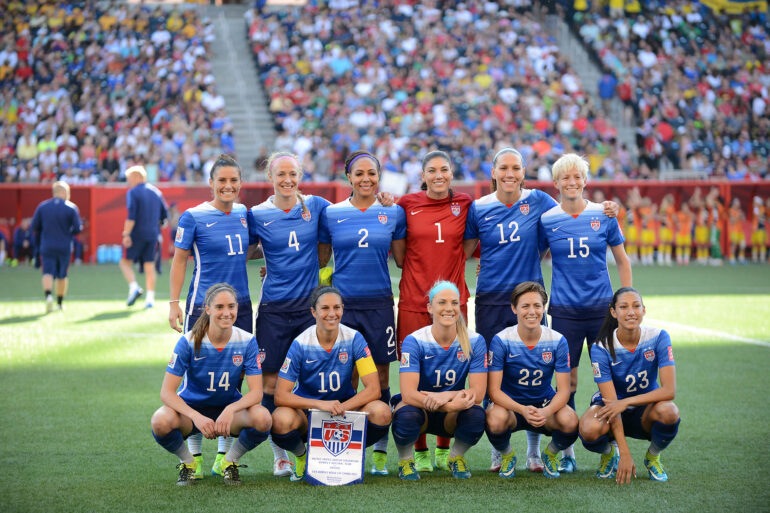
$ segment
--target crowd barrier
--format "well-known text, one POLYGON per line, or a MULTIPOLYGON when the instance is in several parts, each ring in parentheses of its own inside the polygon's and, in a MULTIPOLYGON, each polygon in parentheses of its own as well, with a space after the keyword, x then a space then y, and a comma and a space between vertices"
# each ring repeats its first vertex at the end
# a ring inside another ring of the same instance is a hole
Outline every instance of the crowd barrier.
MULTIPOLYGON (((79 208, 84 228, 78 239, 84 244, 84 262, 96 262, 98 246, 120 244, 123 224, 126 217, 126 186, 71 186, 71 199, 79 208)), ((751 208, 752 197, 757 196, 766 199, 770 194, 770 180, 760 181, 721 182, 687 181, 677 182, 657 181, 592 182, 588 184, 587 191, 589 199, 595 190, 601 190, 608 199, 618 198, 623 202, 631 188, 638 187, 641 195, 649 197, 657 204, 668 193, 673 194, 678 204, 691 196, 697 187, 705 194, 713 187, 717 187, 726 205, 735 197, 739 198, 747 217, 746 228, 748 232, 753 213, 751 208)), ((40 184, 0 184, 0 227, 9 239, 21 219, 32 216, 38 204, 51 197, 51 186, 40 184)), ((171 185, 159 184, 168 205, 175 203, 180 215, 184 210, 211 199, 211 191, 207 185, 171 185)), ((302 183, 300 188, 304 194, 319 195, 333 202, 343 201, 350 193, 350 187, 340 183, 302 183)), ((245 183, 241 191, 240 201, 248 206, 259 204, 273 193, 272 183, 245 183)), ((460 182, 453 184, 453 190, 478 198, 490 192, 490 184, 486 182, 460 182)), ((538 188, 556 197, 556 190, 552 182, 527 181, 527 187, 538 188)), ((166 228, 163 234, 165 242, 162 246, 163 258, 168 258, 171 251, 169 232, 166 228)), ((727 234, 723 232, 723 249, 727 247, 727 234)))

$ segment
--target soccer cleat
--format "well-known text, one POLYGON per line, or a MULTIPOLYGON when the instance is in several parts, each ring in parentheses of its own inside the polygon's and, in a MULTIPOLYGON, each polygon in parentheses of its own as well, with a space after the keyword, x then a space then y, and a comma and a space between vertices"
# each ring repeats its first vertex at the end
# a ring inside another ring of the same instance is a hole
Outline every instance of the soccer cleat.
POLYGON ((405 460, 399 460, 399 468, 398 475, 399 479, 404 480, 410 480, 415 481, 420 479, 419 473, 416 469, 415 464, 415 458, 410 458, 405 460))
POLYGON ((530 472, 542 472, 544 467, 543 462, 539 456, 527 457, 527 467, 530 472))
POLYGON ((279 458, 274 460, 273 475, 277 477, 284 477, 292 475, 292 464, 288 459, 279 458))
POLYGON ((222 465, 224 468, 224 484, 230 486, 234 485, 236 486, 241 484, 239 473, 239 468, 246 467, 246 465, 239 465, 238 463, 226 461, 223 457, 222 461, 222 465))
POLYGON ((450 470, 448 463, 449 453, 449 449, 440 448, 436 447, 434 455, 435 467, 440 470, 450 470))
POLYGON ((142 295, 144 291, 140 288, 130 291, 127 300, 127 306, 133 306, 137 299, 142 295))
POLYGON ((652 456, 649 451, 645 453, 644 464, 648 471, 651 480, 659 482, 664 482, 668 480, 668 477, 661 464, 660 459, 660 455, 652 456))
POLYGON ((541 456, 543 463, 543 475, 550 478, 558 478, 560 475, 558 468, 559 468, 559 464, 558 453, 552 453, 549 449, 547 445, 543 451, 542 450, 541 456))
POLYGON ((502 456, 500 452, 493 448, 491 450, 491 459, 490 472, 497 472, 501 471, 502 465, 502 456))
POLYGON ((449 468, 452 472, 452 477, 459 479, 468 479, 471 477, 471 473, 468 467, 467 462, 463 455, 459 455, 453 458, 448 458, 447 461, 449 468))
POLYGON ((572 456, 563 456, 560 462, 558 469, 560 473, 573 473, 577 471, 577 466, 575 458, 572 456))
POLYGON ((387 454, 383 452, 377 451, 373 451, 372 456, 373 464, 370 473, 373 475, 388 475, 387 462, 387 454))
POLYGON ((188 464, 181 461, 176 467, 179 471, 179 475, 176 485, 183 486, 190 485, 194 484, 195 462, 188 464))
POLYGON ((225 454, 219 452, 216 457, 215 461, 211 469, 211 474, 214 476, 224 476, 224 471, 225 467, 224 465, 224 461, 225 454))
POLYGON ((611 453, 601 455, 600 464, 599 468, 596 473, 596 477, 600 479, 612 479, 615 475, 617 469, 619 458, 617 451, 614 446, 611 445, 611 453))
POLYGON ((203 459, 202 455, 198 455, 193 457, 195 467, 195 471, 193 479, 198 480, 203 479, 204 476, 203 471, 203 459))
POLYGON ((49 313, 53 311, 54 305, 53 299, 52 296, 47 296, 45 300, 46 306, 46 313, 49 313))
POLYGON ((515 467, 517 460, 515 455, 515 451, 511 450, 507 455, 501 455, 501 466, 498 475, 502 478, 509 479, 515 477, 515 467))
POLYGON ((417 450, 413 459, 415 468, 417 472, 432 472, 434 469, 433 465, 431 461, 430 454, 429 450, 417 450))
POLYGON ((295 462, 290 479, 293 482, 301 481, 304 480, 305 474, 306 465, 307 457, 307 451, 301 456, 295 456, 295 462))

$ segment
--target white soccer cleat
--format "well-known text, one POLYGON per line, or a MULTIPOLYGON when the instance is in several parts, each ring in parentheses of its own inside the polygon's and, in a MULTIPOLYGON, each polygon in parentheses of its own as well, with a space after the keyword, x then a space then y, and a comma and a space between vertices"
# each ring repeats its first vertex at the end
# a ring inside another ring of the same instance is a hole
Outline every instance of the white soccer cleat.
POLYGON ((491 465, 489 471, 492 472, 498 472, 501 470, 502 460, 502 454, 493 447, 491 450, 491 465))
POLYGON ((277 477, 286 477, 292 475, 292 464, 288 459, 279 458, 274 460, 273 475, 277 477))
POLYGON ((52 296, 48 296, 45 301, 46 303, 46 313, 49 313, 53 311, 54 305, 54 304, 52 296))
POLYGON ((540 457, 527 457, 527 469, 531 472, 543 473, 544 465, 540 457))

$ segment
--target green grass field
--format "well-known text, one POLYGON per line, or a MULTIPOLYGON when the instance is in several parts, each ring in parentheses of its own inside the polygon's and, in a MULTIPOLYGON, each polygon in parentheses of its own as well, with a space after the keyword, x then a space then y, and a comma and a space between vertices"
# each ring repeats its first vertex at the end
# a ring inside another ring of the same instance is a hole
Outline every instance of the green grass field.
MULTIPOLYGON (((211 476, 193 487, 176 487, 175 458, 160 448, 150 436, 149 417, 160 404, 159 390, 165 366, 177 336, 167 325, 168 274, 160 276, 157 306, 151 310, 124 307, 125 285, 116 266, 71 267, 71 285, 65 312, 45 315, 38 272, 28 268, 0 269, 0 425, 4 441, 1 453, 0 502, 2 511, 229 511, 233 510, 302 511, 558 511, 766 511, 770 510, 770 459, 766 454, 770 433, 770 412, 764 384, 770 365, 770 266, 752 266, 709 268, 634 268, 634 281, 645 296, 649 323, 659 325, 671 332, 677 363, 678 393, 676 399, 683 419, 678 437, 662 456, 671 481, 664 484, 650 482, 642 465, 646 443, 631 441, 639 478, 625 488, 593 478, 598 458, 576 445, 579 472, 553 481, 522 469, 526 442, 520 432, 512 440, 519 456, 519 475, 506 483, 488 471, 490 446, 485 437, 468 455, 474 477, 466 482, 455 481, 445 472, 424 473, 419 483, 401 483, 396 476, 397 458, 391 441, 388 477, 366 476, 364 485, 339 488, 315 487, 272 477, 272 456, 266 443, 244 457, 243 486, 233 490, 211 476)), ((577 404, 581 414, 595 387, 584 355, 577 404)), ((209 466, 216 452, 216 442, 204 442, 204 455, 209 466)), ((250 264, 253 297, 258 297, 257 264, 250 264)), ((397 391, 397 367, 390 372, 397 391)), ((474 264, 467 273, 472 282, 474 264)))

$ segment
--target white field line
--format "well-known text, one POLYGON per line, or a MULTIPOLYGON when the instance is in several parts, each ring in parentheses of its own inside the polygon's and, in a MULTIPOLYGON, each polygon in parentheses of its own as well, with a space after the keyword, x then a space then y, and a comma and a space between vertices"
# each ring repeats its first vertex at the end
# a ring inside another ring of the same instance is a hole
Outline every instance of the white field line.
POLYGON ((770 342, 756 339, 739 336, 724 332, 718 331, 667 321, 646 318, 645 321, 650 324, 664 328, 668 327, 674 329, 678 329, 720 338, 733 341, 746 343, 766 347, 770 347, 770 342))

